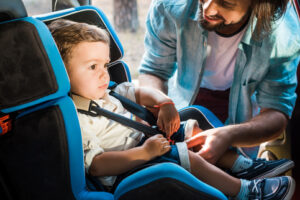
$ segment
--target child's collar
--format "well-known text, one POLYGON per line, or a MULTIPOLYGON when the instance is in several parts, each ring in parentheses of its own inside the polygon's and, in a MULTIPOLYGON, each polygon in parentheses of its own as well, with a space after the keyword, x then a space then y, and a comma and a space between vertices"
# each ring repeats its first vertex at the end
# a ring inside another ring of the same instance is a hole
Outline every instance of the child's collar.
POLYGON ((88 111, 89 109, 91 100, 81 96, 75 94, 71 94, 71 98, 72 98, 75 104, 77 109, 79 109, 88 111))
POLYGON ((102 107, 104 102, 109 102, 109 92, 112 90, 107 89, 106 93, 105 93, 103 98, 98 100, 103 100, 101 101, 97 101, 97 104, 95 101, 81 96, 73 93, 70 95, 73 101, 74 102, 77 109, 88 111, 90 108, 91 101, 92 102, 102 107))

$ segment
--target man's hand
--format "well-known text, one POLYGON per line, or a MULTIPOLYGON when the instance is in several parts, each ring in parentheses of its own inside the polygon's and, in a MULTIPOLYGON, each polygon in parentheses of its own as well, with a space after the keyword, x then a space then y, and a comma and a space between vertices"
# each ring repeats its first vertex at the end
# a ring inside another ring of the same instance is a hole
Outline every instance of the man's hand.
POLYGON ((172 134, 178 130, 180 126, 180 118, 178 113, 174 105, 172 104, 167 104, 165 105, 164 105, 159 108, 157 124, 158 128, 162 131, 166 133, 166 137, 169 138, 173 135, 172 134))
POLYGON ((209 162, 213 164, 215 164, 219 159, 225 152, 229 147, 231 144, 229 136, 225 129, 221 128, 213 128, 215 129, 210 129, 202 132, 194 136, 186 141, 188 148, 190 148, 203 145, 202 146, 201 150, 197 153, 209 162))
POLYGON ((143 147, 147 153, 150 157, 150 160, 156 158, 154 157, 160 156, 168 152, 170 149, 171 148, 169 143, 166 138, 162 135, 161 134, 157 134, 147 139, 143 145, 143 147))

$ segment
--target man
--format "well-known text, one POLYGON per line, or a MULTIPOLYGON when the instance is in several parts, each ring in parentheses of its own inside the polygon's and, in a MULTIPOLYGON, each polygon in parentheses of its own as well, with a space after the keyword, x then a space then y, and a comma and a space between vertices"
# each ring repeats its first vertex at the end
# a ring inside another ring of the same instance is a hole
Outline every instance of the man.
POLYGON ((204 131, 197 139, 197 144, 204 145, 198 153, 212 163, 216 163, 220 157, 229 146, 246 147, 256 146, 263 142, 274 139, 285 129, 288 119, 292 113, 296 98, 295 89, 297 84, 296 69, 299 62, 300 46, 300 40, 299 36, 300 28, 296 13, 287 0, 268 0, 264 1, 252 0, 154 0, 151 5, 146 23, 147 27, 145 42, 145 53, 140 68, 139 83, 143 86, 149 86, 157 88, 169 94, 179 108, 193 104, 203 105, 211 110, 228 125, 223 127, 204 131))

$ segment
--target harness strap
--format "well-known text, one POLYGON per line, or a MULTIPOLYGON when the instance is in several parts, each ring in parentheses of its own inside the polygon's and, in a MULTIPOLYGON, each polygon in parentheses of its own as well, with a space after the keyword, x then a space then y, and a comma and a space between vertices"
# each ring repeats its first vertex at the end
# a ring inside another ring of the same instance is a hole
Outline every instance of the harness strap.
POLYGON ((92 116, 92 117, 103 116, 110 119, 115 121, 125 126, 130 127, 134 129, 142 132, 148 137, 152 136, 156 134, 161 134, 165 136, 165 133, 164 133, 159 130, 158 130, 156 126, 151 127, 141 123, 128 118, 113 112, 107 110, 102 108, 94 101, 86 99, 82 97, 76 95, 72 95, 72 97, 77 107, 78 112, 84 114, 92 116))
POLYGON ((113 91, 110 91, 110 95, 118 99, 122 104, 126 110, 127 110, 141 119, 147 122, 152 126, 156 125, 157 120, 153 114, 147 109, 140 105, 132 101, 117 93, 113 91))

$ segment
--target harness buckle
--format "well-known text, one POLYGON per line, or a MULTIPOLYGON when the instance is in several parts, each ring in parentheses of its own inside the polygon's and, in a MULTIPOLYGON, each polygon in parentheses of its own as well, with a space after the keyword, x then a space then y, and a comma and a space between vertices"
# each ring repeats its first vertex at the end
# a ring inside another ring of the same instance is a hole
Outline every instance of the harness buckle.
POLYGON ((11 131, 12 125, 12 120, 10 119, 10 115, 5 115, 1 117, 0 118, 0 136, 5 134, 10 131, 11 131))
POLYGON ((175 140, 169 139, 168 138, 168 143, 169 141, 170 145, 174 145, 175 144, 175 140))

